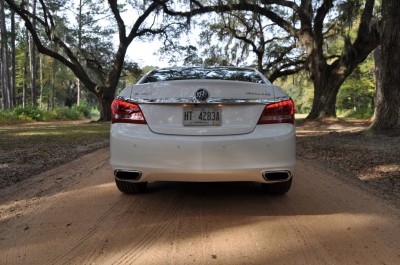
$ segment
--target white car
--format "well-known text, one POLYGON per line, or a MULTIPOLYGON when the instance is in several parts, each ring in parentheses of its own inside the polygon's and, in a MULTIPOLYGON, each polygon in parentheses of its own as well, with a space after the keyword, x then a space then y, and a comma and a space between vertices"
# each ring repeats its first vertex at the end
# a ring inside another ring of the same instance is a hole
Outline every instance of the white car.
POLYGON ((292 179, 292 172, 296 163, 295 147, 294 104, 290 97, 279 88, 271 84, 261 73, 254 69, 233 67, 173 67, 153 70, 140 79, 136 85, 126 87, 112 104, 112 117, 110 151, 110 164, 114 173, 116 184, 121 192, 129 194, 145 192, 148 182, 162 181, 215 182, 247 181, 260 183, 267 192, 273 194, 283 194, 290 190, 292 179))

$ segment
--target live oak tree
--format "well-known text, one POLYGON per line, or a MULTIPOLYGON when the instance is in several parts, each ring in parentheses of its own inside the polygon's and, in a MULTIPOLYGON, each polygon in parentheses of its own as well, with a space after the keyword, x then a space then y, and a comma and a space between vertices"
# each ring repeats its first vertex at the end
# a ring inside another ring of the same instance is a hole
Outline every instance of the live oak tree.
MULTIPOLYGON (((80 0, 70 2, 71 8, 70 8, 76 21, 71 21, 69 28, 70 33, 70 38, 73 38, 73 42, 77 44, 77 50, 81 52, 77 52, 78 61, 82 62, 81 58, 84 58, 89 65, 97 64, 97 66, 90 67, 86 67, 86 71, 90 71, 90 68, 97 69, 100 67, 106 68, 110 61, 112 60, 110 51, 113 51, 113 41, 112 36, 115 35, 116 31, 113 27, 107 26, 111 15, 108 11, 108 6, 105 4, 96 0, 80 0)), ((79 79, 77 79, 77 90, 76 105, 80 104, 82 85, 79 79)), ((92 73, 96 75, 97 71, 92 73)))
POLYGON ((376 106, 373 123, 371 127, 371 130, 376 133, 389 133, 393 135, 400 135, 400 18, 399 14, 400 6, 400 1, 396 0, 382 0, 382 25, 381 44, 380 48, 381 56, 374 57, 379 59, 378 63, 379 69, 377 92, 376 106))
POLYGON ((222 13, 216 16, 207 16, 191 22, 199 33, 199 40, 197 43, 184 46, 175 44, 165 46, 160 49, 159 54, 164 57, 169 58, 171 63, 175 63, 183 61, 185 65, 199 65, 203 64, 210 65, 251 65, 267 76, 272 83, 278 78, 296 73, 304 68, 305 59, 303 58, 302 53, 297 47, 296 39, 292 37, 259 14, 251 12, 241 11, 222 13), (248 57, 255 58, 255 61, 250 61, 248 57))
POLYGON ((260 14, 246 11, 237 11, 233 12, 221 13, 216 23, 211 23, 208 29, 203 32, 203 35, 207 35, 207 38, 201 38, 201 40, 209 40, 213 35, 217 35, 218 40, 215 45, 224 51, 224 57, 229 59, 234 65, 248 63, 247 57, 251 54, 255 55, 255 64, 257 69, 268 77, 272 83, 278 78, 296 73, 304 69, 305 61, 302 51, 297 48, 298 44, 296 39, 260 14))
POLYGON ((306 55, 305 67, 309 72, 314 85, 314 94, 312 108, 308 118, 313 119, 336 116, 335 107, 337 94, 342 83, 350 75, 357 65, 363 61, 379 43, 378 23, 373 14, 375 0, 366 0, 363 6, 359 0, 340 1, 328 0, 315 1, 309 0, 290 1, 286 0, 236 1, 201 1, 191 0, 190 10, 175 10, 169 3, 164 3, 164 11, 170 15, 185 16, 189 19, 198 15, 213 12, 220 14, 236 11, 245 11, 259 14, 268 19, 284 30, 291 36, 297 39, 299 45, 304 51, 306 55), (332 36, 335 36, 343 32, 344 45, 340 54, 327 54, 326 41, 332 36), (356 38, 352 39, 345 33, 344 26, 341 22, 358 17, 356 11, 361 10, 356 38), (286 11, 294 15, 282 17, 281 12, 286 11), (345 8, 339 9, 340 5, 344 4, 345 8))
POLYGON ((55 59, 70 69, 86 88, 97 96, 100 107, 100 121, 111 120, 111 111, 110 107, 124 66, 124 60, 129 46, 134 39, 161 35, 166 38, 182 29, 182 25, 173 18, 168 18, 163 14, 162 6, 168 0, 154 1, 126 1, 125 5, 118 4, 116 0, 107 0, 109 12, 113 25, 118 31, 118 37, 116 45, 107 53, 95 54, 83 46, 79 47, 75 39, 71 37, 72 33, 55 18, 60 14, 62 5, 57 5, 57 1, 38 0, 37 15, 34 15, 27 7, 14 0, 5 0, 10 9, 14 10, 24 22, 32 37, 38 51, 55 59), (130 9, 129 23, 123 20, 124 8, 130 9), (102 59, 109 57, 109 61, 105 63, 102 59), (35 28, 32 21, 37 23, 35 28))

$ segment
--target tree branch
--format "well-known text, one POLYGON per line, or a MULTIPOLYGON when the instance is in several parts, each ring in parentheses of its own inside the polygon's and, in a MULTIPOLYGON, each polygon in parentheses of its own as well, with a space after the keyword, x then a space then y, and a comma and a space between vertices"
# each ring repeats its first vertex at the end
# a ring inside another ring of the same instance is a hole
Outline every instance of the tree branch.
POLYGON ((314 32, 316 39, 316 40, 318 43, 322 43, 323 41, 323 24, 326 16, 329 11, 333 6, 333 1, 331 0, 324 0, 320 7, 317 10, 314 20, 314 32))
MULTIPOLYGON (((47 28, 46 33, 51 40, 61 47, 66 54, 69 60, 60 54, 44 46, 33 26, 33 25, 29 18, 33 18, 34 16, 26 10, 21 7, 17 6, 14 1, 10 0, 5 0, 10 7, 24 20, 26 28, 28 29, 37 48, 40 53, 47 55, 59 61, 72 70, 77 77, 82 81, 89 90, 93 91, 96 83, 92 82, 85 72, 81 65, 77 60, 70 49, 66 46, 64 42, 53 34, 51 33, 53 32, 47 24, 47 28), (29 16, 28 17, 27 13, 32 15, 29 16)), ((42 0, 40 4, 44 4, 42 0)))
MULTIPOLYGON (((208 6, 204 6, 193 9, 188 12, 175 11, 170 9, 166 4, 166 1, 158 0, 154 0, 162 6, 165 13, 172 16, 176 16, 185 17, 189 19, 194 16, 202 14, 214 12, 219 13, 234 11, 247 11, 260 14, 268 18, 286 31, 290 34, 294 36, 298 36, 298 30, 289 22, 285 20, 280 16, 274 12, 265 7, 262 7, 258 5, 245 2, 241 2, 238 4, 231 4, 208 6)), ((291 7, 292 6, 297 9, 294 3, 289 1, 277 1, 279 0, 272 1, 266 1, 269 3, 276 3, 280 2, 291 3, 291 7)))
POLYGON ((119 38, 120 42, 125 42, 126 38, 126 31, 125 24, 120 14, 118 7, 117 0, 108 0, 111 10, 114 15, 115 21, 116 19, 119 34, 119 38))
MULTIPOLYGON (((159 8, 160 8, 160 4, 164 4, 169 0, 158 0, 160 1, 155 1, 150 4, 149 6, 143 13, 136 21, 132 28, 128 37, 128 43, 130 43, 135 37, 140 36, 141 36, 139 29, 144 22, 150 15, 152 13, 159 8)), ((140 31, 143 32, 145 31, 140 31)))

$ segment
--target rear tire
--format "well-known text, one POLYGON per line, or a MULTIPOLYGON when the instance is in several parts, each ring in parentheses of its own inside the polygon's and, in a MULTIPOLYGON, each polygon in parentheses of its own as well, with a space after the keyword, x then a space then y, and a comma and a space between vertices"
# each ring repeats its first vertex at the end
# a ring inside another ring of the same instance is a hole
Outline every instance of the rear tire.
POLYGON ((290 178, 290 179, 284 182, 270 183, 261 183, 261 186, 264 192, 268 194, 275 195, 282 195, 286 193, 290 190, 292 182, 292 178, 290 178))
POLYGON ((135 183, 123 181, 115 179, 116 184, 119 190, 124 193, 127 194, 132 194, 145 193, 147 189, 147 182, 139 182, 135 183))

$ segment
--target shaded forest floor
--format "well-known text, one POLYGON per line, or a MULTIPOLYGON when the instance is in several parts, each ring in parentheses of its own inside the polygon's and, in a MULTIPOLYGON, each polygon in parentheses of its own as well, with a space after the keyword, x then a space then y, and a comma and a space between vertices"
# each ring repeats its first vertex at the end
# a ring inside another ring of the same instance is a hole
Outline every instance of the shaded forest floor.
POLYGON ((25 179, 55 167, 59 165, 67 163, 84 155, 109 145, 109 131, 110 123, 100 123, 81 120, 77 121, 41 122, 0 126, 0 188, 15 184, 25 179))
POLYGON ((344 178, 358 183, 365 188, 369 189, 379 196, 392 202, 400 208, 400 137, 380 136, 371 135, 365 131, 369 127, 370 122, 366 120, 327 120, 322 122, 306 121, 300 121, 297 125, 297 156, 316 162, 321 166, 321 170, 329 170, 339 177, 344 178))
MULTIPOLYGON (((365 120, 335 120, 320 122, 312 122, 300 120, 297 123, 297 154, 299 158, 306 159, 318 164, 322 170, 329 170, 339 177, 354 181, 371 190, 379 196, 389 200, 400 206, 400 137, 378 136, 367 135, 364 131, 369 126, 369 122, 365 120)), ((0 126, 0 188, 16 184, 25 179, 59 165, 67 163, 86 154, 109 145, 109 123, 93 123, 86 121, 34 123, 7 126, 0 126)))

